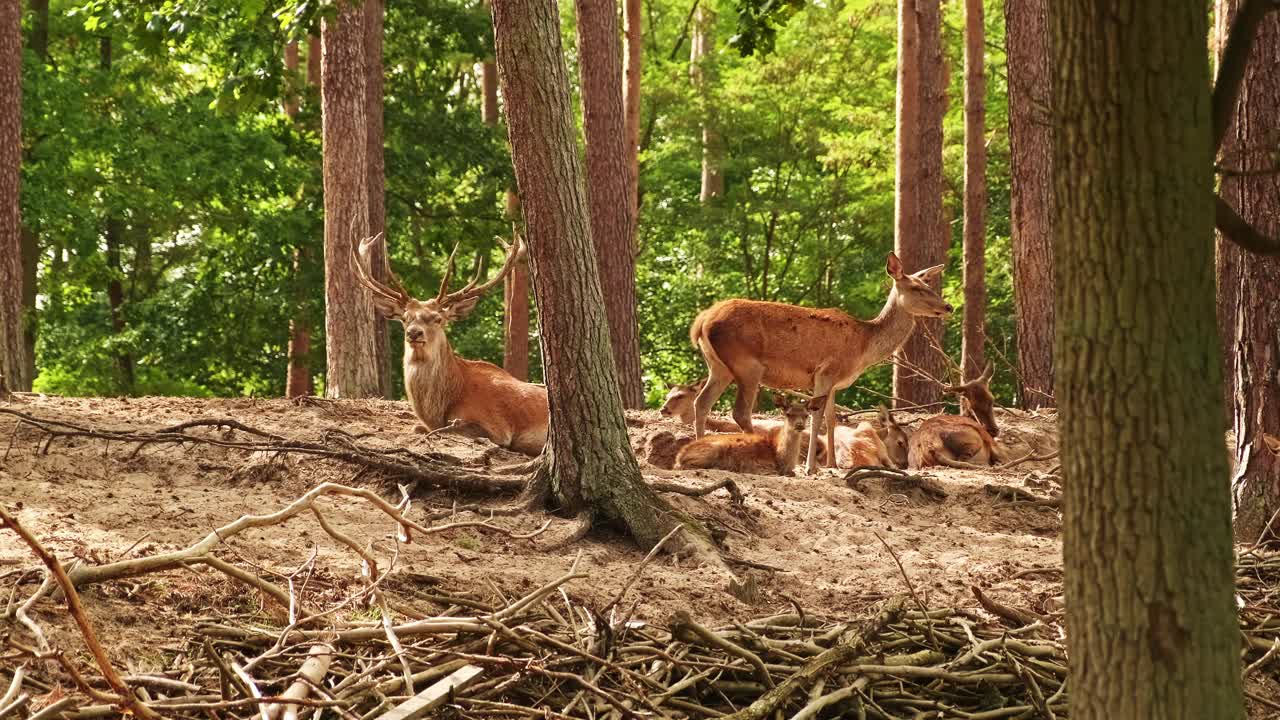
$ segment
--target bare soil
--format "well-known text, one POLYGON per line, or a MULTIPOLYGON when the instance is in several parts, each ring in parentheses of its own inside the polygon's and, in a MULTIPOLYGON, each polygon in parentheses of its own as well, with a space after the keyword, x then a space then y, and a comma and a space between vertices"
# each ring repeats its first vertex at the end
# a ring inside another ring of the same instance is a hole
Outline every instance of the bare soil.
MULTIPOLYGON (((651 564, 636 586, 638 617, 662 623, 672 611, 683 608, 708 621, 757 616, 797 604, 809 612, 848 616, 905 587, 902 573, 880 538, 894 549, 917 590, 930 605, 976 606, 969 587, 976 584, 1000 601, 1043 611, 1061 591, 1056 572, 1012 577, 1021 570, 1059 567, 1061 522, 1055 510, 998 501, 982 488, 993 481, 1045 492, 1036 479, 1050 462, 986 472, 940 469, 927 472, 948 495, 944 500, 876 478, 850 489, 834 469, 813 477, 737 476, 746 504, 735 507, 724 489, 703 498, 670 496, 673 502, 723 531, 730 554, 777 570, 753 569, 761 590, 759 602, 750 607, 725 591, 725 576, 715 569, 668 557, 651 564)), ((398 499, 392 484, 340 462, 298 456, 266 457, 205 445, 131 447, 95 439, 61 439, 40 455, 41 432, 0 414, 0 442, 6 445, 0 468, 0 499, 20 509, 19 519, 61 557, 99 563, 186 547, 239 516, 277 510, 323 481, 371 485, 398 499)), ((368 436, 364 442, 446 453, 469 460, 489 450, 496 465, 524 457, 493 450, 489 442, 446 433, 425 437, 412 433, 413 418, 406 403, 390 401, 205 400, 155 397, 134 399, 58 398, 27 395, 6 405, 34 415, 100 428, 150 429, 197 418, 227 417, 288 438, 316 441, 328 427, 368 436)), ((589 578, 570 587, 581 602, 607 604, 633 574, 644 554, 626 538, 600 533, 558 550, 546 549, 569 522, 549 515, 495 519, 502 526, 526 533, 553 519, 547 532, 529 541, 471 529, 422 537, 398 548, 397 568, 410 585, 468 590, 485 599, 530 588, 564 573, 578 555, 589 578)), ((145 654, 172 637, 173 626, 238 605, 252 612, 262 600, 210 570, 195 569, 94 586, 85 592, 88 608, 109 646, 145 654)), ((308 515, 284 525, 250 531, 227 543, 224 559, 286 574, 315 553, 336 594, 359 573, 359 558, 326 535, 308 515)), ((393 555, 393 522, 366 502, 336 499, 323 501, 335 525, 353 537, 374 541, 383 559, 393 555)), ((1006 412, 1002 438, 1019 454, 1028 442, 1042 452, 1057 446, 1052 417, 1006 412)), ((687 430, 649 410, 629 415, 635 446, 656 430, 687 430)), ((437 489, 420 495, 411 517, 476 500, 437 489)), ((14 535, 0 533, 0 570, 31 561, 14 535)), ((646 466, 646 475, 700 484, 722 473, 666 471, 646 466)), ((479 501, 500 506, 511 497, 490 497, 479 501)), ((44 619, 57 628, 61 619, 51 614, 44 619)))

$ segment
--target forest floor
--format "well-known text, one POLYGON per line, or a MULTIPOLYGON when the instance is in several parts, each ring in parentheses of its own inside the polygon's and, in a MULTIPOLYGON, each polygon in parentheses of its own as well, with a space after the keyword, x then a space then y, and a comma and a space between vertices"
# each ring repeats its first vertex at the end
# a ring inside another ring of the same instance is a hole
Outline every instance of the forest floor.
MULTIPOLYGON (((1060 490, 1046 471, 1056 459, 1003 470, 928 469, 944 497, 876 478, 848 488, 843 471, 827 470, 815 477, 735 476, 746 502, 734 505, 724 489, 703 497, 666 496, 723 533, 728 554, 757 565, 758 600, 748 605, 728 592, 722 571, 665 556, 647 566, 634 587, 637 619, 662 624, 679 609, 705 622, 733 621, 801 608, 807 613, 858 618, 881 599, 907 591, 904 573, 927 606, 978 608, 971 586, 1002 603, 1051 616, 1061 612, 1061 519, 1057 509, 995 498, 985 487, 991 483, 1015 486, 1045 497, 1060 490)), ((0 498, 57 556, 96 564, 183 548, 241 516, 278 511, 320 482, 353 483, 376 489, 393 503, 400 498, 393 485, 341 461, 297 455, 273 456, 202 444, 129 445, 90 438, 61 438, 41 455, 42 432, 10 415, 0 415, 0 498)), ((489 602, 525 593, 565 573, 575 561, 587 577, 565 587, 578 603, 602 608, 632 579, 644 554, 627 538, 598 533, 558 549, 547 549, 571 527, 569 521, 542 514, 493 518, 493 525, 529 533, 552 521, 543 534, 526 540, 476 527, 416 537, 396 547, 391 519, 364 500, 336 497, 323 501, 328 521, 349 536, 371 543, 383 566, 396 550, 394 589, 406 598, 427 598, 434 586, 489 602)), ((414 420, 407 403, 391 401, 333 401, 59 398, 24 395, 0 407, 92 428, 145 430, 202 418, 228 418, 288 439, 317 440, 331 427, 361 437, 367 445, 442 453, 473 462, 485 456, 493 466, 525 460, 482 441, 445 432, 425 437, 411 432, 414 420)), ((211 569, 194 567, 90 586, 83 593, 86 608, 108 649, 141 668, 157 662, 180 628, 207 617, 259 611, 263 599, 211 569)), ((290 573, 316 552, 317 586, 339 598, 360 584, 360 558, 321 530, 309 513, 282 525, 254 529, 238 535, 217 552, 225 559, 266 572, 290 573)), ((1001 439, 1017 457, 1028 447, 1044 454, 1058 447, 1054 416, 1000 411, 1001 439)), ((424 514, 471 502, 500 506, 514 496, 461 496, 437 488, 416 494, 410 518, 427 525, 477 518, 472 512, 429 522, 424 514)), ((45 601, 32 613, 57 646, 81 647, 61 606, 45 601)), ((655 411, 628 413, 635 447, 656 430, 688 431, 655 411)), ((31 562, 29 552, 12 533, 0 532, 0 578, 31 562)), ((715 471, 677 472, 642 464, 646 476, 700 484, 724 475, 715 471)), ((192 433, 229 438, 246 436, 241 431, 202 429, 192 433)))

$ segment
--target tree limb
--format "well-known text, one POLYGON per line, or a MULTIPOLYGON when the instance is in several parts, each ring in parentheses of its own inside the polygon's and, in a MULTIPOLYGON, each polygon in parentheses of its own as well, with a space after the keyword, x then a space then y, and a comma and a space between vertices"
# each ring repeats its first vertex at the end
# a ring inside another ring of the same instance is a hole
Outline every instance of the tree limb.
POLYGON ((1244 0, 1233 19, 1221 56, 1212 96, 1212 118, 1213 138, 1215 151, 1222 146, 1229 126, 1237 108, 1237 103, 1247 64, 1257 37, 1260 24, 1267 14, 1280 6, 1275 0, 1244 0))
POLYGON ((1264 235, 1243 218, 1219 195, 1215 200, 1215 222, 1218 229, 1226 239, 1242 248, 1255 254, 1267 256, 1280 256, 1280 238, 1274 238, 1264 235))

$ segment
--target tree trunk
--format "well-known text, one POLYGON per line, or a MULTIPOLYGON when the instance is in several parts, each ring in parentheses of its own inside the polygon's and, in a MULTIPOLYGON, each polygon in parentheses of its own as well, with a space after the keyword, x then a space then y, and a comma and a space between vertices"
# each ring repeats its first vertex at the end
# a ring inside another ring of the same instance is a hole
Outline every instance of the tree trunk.
MULTIPOLYGON (((310 350, 310 331, 304 315, 302 286, 299 280, 304 254, 302 248, 295 248, 293 256, 292 271, 295 279, 294 310, 289 326, 287 353, 288 361, 285 394, 289 399, 313 394, 313 389, 308 357, 310 350)), ((295 118, 299 108, 299 97, 296 90, 298 78, 292 77, 300 67, 299 46, 295 40, 285 46, 284 65, 290 75, 288 91, 282 102, 282 110, 291 119, 295 118)), ((313 46, 316 55, 318 60, 318 48, 313 46)))
POLYGON ((1058 0, 1052 13, 1055 127, 1057 314, 1056 362, 1065 497, 1064 564, 1073 718, 1243 718, 1230 518, 1221 418, 1221 375, 1213 308, 1212 248, 1214 204, 1205 7, 1193 3, 1173 4, 1123 0, 1104 6, 1094 0, 1058 0))
POLYGON ((531 495, 550 494, 557 506, 587 522, 606 522, 622 526, 643 547, 653 546, 676 521, 670 506, 643 482, 628 440, 611 352, 603 297, 589 231, 583 181, 556 5, 544 0, 492 0, 497 63, 508 114, 509 137, 524 216, 538 308, 550 410, 550 427, 541 467, 531 482, 531 495))
MULTIPOLYGON (((1266 532, 1270 541, 1280 540, 1280 522, 1267 527, 1280 509, 1280 456, 1267 448, 1267 436, 1280 439, 1280 259, 1245 252, 1219 237, 1219 313, 1228 373, 1229 407, 1237 440, 1233 487, 1236 537, 1243 542, 1254 543, 1266 532)), ((1274 168, 1276 117, 1280 112, 1280 75, 1274 70, 1280 63, 1280 15, 1271 12, 1262 22, 1246 68, 1234 118, 1220 152, 1220 164, 1234 171, 1257 172, 1274 168)), ((1275 236, 1280 230, 1280 175, 1264 172, 1256 175, 1223 177, 1220 194, 1243 218, 1264 233, 1275 236)), ((1218 0, 1216 14, 1222 39, 1240 4, 1240 0, 1218 0)))
POLYGON ((1013 253, 1013 282, 1018 350, 1019 405, 1026 410, 1055 405, 1053 354, 1054 322, 1054 289, 1052 235, 1052 129, 1047 110, 1049 103, 1046 79, 1050 77, 1047 0, 1006 0, 1006 25, 1011 186, 1011 229, 1013 253))
MULTIPOLYGON (((384 0, 363 0, 365 38, 366 88, 366 112, 368 191, 369 195, 369 235, 386 234, 384 133, 383 128, 384 80, 383 54, 384 0)), ((390 339, 387 320, 375 312, 374 322, 375 328, 374 359, 381 397, 393 397, 395 393, 391 385, 391 362, 390 339)), ((370 265, 376 279, 386 282, 385 271, 387 266, 384 258, 387 242, 374 244, 370 257, 370 265)))
POLYGON ((20 220, 21 114, 21 44, 20 27, 21 11, 18 1, 0 3, 0 391, 30 390, 32 379, 28 373, 24 341, 22 236, 20 220))
MULTIPOLYGON (((520 258, 504 280, 504 349, 503 368, 516 379, 528 381, 529 377, 529 284, 527 259, 520 258)), ((483 98, 482 111, 482 122, 495 127, 499 120, 498 87, 499 80, 496 63, 492 60, 486 60, 482 65, 481 81, 483 98)), ((519 198, 513 190, 505 192, 505 217, 515 226, 520 216, 519 198)))
POLYGON ((327 357, 326 396, 333 398, 376 397, 381 395, 373 306, 368 294, 360 287, 351 264, 352 244, 369 235, 366 112, 366 70, 364 60, 365 39, 362 7, 340 1, 337 19, 325 19, 322 24, 322 119, 325 232, 326 353, 327 357))
POLYGON ((715 104, 711 90, 715 80, 715 59, 716 19, 715 10, 706 3, 698 3, 693 22, 691 44, 690 76, 703 102, 702 143, 702 163, 700 201, 704 204, 724 194, 724 179, 722 174, 723 142, 716 127, 715 104))
POLYGON ((964 379, 968 381, 978 378, 985 370, 985 307, 986 303, 985 264, 986 153, 985 138, 984 15, 983 0, 965 0, 965 103, 964 228, 964 313, 962 347, 962 364, 964 379))
MULTIPOLYGON (((37 325, 38 317, 36 304, 38 281, 38 268, 41 251, 38 234, 34 227, 24 224, 21 229, 22 239, 23 284, 24 354, 28 384, 35 379, 35 346, 38 329, 37 325)), ((31 0, 30 7, 33 15, 28 46, 47 65, 48 56, 49 0, 31 0)))
POLYGON ((634 410, 644 406, 644 391, 639 356, 634 257, 634 229, 631 222, 629 199, 634 193, 629 180, 630 171, 623 104, 623 89, 617 8, 615 0, 576 0, 577 21, 586 150, 586 187, 592 236, 605 302, 612 348, 623 406, 634 410))
MULTIPOLYGON (((108 213, 104 225, 104 239, 108 272, 107 291, 110 320, 113 332, 117 336, 123 334, 126 324, 124 316, 124 296, 122 280, 124 275, 121 257, 121 245, 125 228, 124 222, 108 213)), ((131 353, 127 349, 119 348, 116 354, 116 362, 119 380, 123 394, 132 394, 135 386, 134 363, 131 353)), ((100 39, 100 69, 105 72, 110 72, 113 64, 113 44, 110 36, 105 36, 100 39)))
POLYGON ((638 182, 639 174, 638 156, 640 137, 640 106, 643 59, 643 15, 642 0, 623 0, 623 30, 625 41, 625 49, 623 61, 624 83, 623 96, 625 120, 625 138, 627 149, 627 157, 630 168, 629 181, 628 208, 633 234, 638 232, 639 190, 638 182))
MULTIPOLYGON (((898 24, 897 160, 895 194, 895 249, 907 270, 914 271, 945 262, 949 241, 942 206, 942 121, 946 106, 946 78, 941 49, 941 0, 900 0, 898 24)), ((894 395, 899 406, 938 402, 941 390, 935 380, 918 374, 913 367, 939 380, 944 380, 945 358, 941 351, 944 323, 940 320, 922 320, 897 355, 900 361, 894 365, 894 395)))

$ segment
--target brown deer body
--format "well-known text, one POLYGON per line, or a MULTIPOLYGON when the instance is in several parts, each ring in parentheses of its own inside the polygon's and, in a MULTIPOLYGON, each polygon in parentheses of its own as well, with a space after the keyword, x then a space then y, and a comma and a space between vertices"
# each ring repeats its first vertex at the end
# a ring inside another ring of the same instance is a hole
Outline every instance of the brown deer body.
MULTIPOLYGON (((690 327, 690 339, 707 361, 710 377, 695 402, 695 436, 703 435, 707 415, 716 400, 731 382, 738 387, 733 416, 742 431, 751 432, 751 416, 759 386, 806 391, 827 398, 825 406, 814 412, 814 426, 805 468, 810 474, 817 468, 817 436, 825 425, 828 447, 834 446, 834 393, 850 386, 866 369, 885 359, 903 344, 915 327, 915 317, 943 317, 953 309, 928 285, 942 274, 942 265, 906 275, 896 254, 889 254, 885 269, 894 282, 881 313, 871 321, 859 320, 838 309, 816 309, 778 303, 736 299, 719 302, 698 315, 690 327)), ((828 465, 835 463, 834 453, 828 453, 828 465)))
POLYGON ((880 431, 870 422, 861 422, 855 427, 840 425, 835 427, 836 467, 847 469, 871 466, 889 467, 896 468, 901 467, 893 459, 880 431))
MULTIPOLYGON (((661 414, 668 417, 674 417, 691 426, 695 423, 695 402, 698 394, 706 382, 706 378, 691 384, 682 384, 670 386, 668 393, 660 410, 661 414)), ((722 433, 737 433, 742 432, 735 421, 707 416, 705 428, 711 431, 722 433)), ((774 433, 783 426, 784 420, 773 419, 753 420, 751 433, 766 434, 774 433)), ((826 463, 827 447, 825 441, 819 436, 818 462, 826 463)), ((806 430, 802 435, 802 445, 806 448, 809 441, 809 434, 806 430)))
POLYGON ((549 420, 546 387, 520 381, 491 363, 460 358, 453 352, 445 332, 449 323, 463 318, 474 308, 480 297, 509 273, 520 251, 519 237, 509 248, 502 268, 495 277, 479 285, 481 266, 477 264, 477 274, 461 291, 447 292, 453 266, 453 255, 437 296, 424 302, 411 297, 388 267, 385 271, 390 284, 375 280, 369 268, 370 247, 381 238, 375 236, 362 241, 354 261, 360 282, 371 291, 376 309, 389 319, 402 321, 405 330, 404 371, 406 394, 419 423, 414 431, 425 432, 453 425, 471 434, 488 438, 497 445, 531 455, 539 453, 545 444, 549 420))
MULTIPOLYGON (((999 432, 994 415, 994 398, 988 386, 994 367, 989 364, 981 377, 966 383, 945 388, 948 393, 960 395, 963 415, 938 415, 925 419, 917 429, 910 434, 908 442, 907 467, 914 469, 939 465, 956 468, 974 469, 996 464, 1001 460, 994 438, 999 432)), ((895 433, 906 434, 905 430, 884 412, 895 433)))
POLYGON ((810 410, 803 405, 791 403, 784 398, 779 405, 785 415, 782 426, 763 434, 747 433, 706 435, 684 446, 676 456, 675 469, 719 469, 742 473, 791 475, 798 460, 803 441, 803 432, 810 410))

